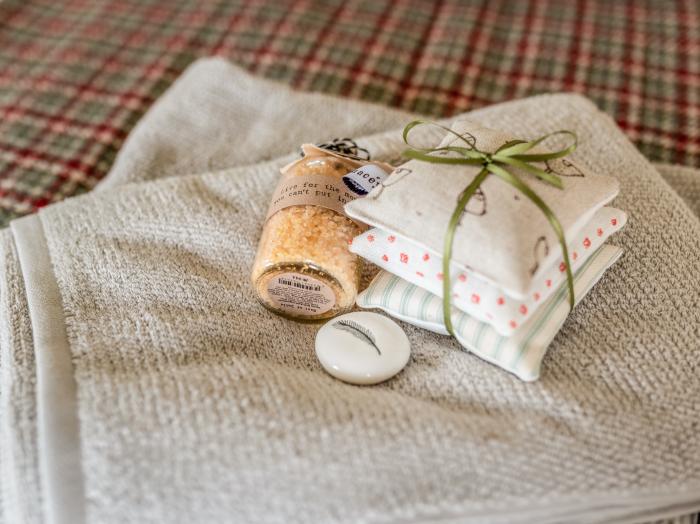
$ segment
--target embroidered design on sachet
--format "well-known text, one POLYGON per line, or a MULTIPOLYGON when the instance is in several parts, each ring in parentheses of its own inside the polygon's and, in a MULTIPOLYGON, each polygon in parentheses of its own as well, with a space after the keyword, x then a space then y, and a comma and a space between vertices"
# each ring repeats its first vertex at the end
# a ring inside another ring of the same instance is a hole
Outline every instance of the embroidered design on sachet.
MULTIPOLYGON (((471 197, 460 218, 460 226, 465 214, 470 214, 476 216, 483 216, 487 214, 487 198, 482 188, 478 188, 471 197)), ((457 200, 461 199, 463 192, 458 196, 457 200)))
POLYGON ((546 236, 540 236, 537 240, 533 249, 535 261, 533 265, 530 270, 530 275, 534 275, 539 268, 541 263, 549 254, 550 249, 546 236))
POLYGON ((585 177, 585 174, 574 163, 564 158, 563 159, 549 160, 544 162, 546 167, 545 166, 544 172, 551 173, 564 177, 585 177))
MULTIPOLYGON (((461 138, 471 149, 475 149, 477 144, 477 140, 476 136, 471 133, 467 131, 458 133, 461 138)), ((459 142, 458 141, 461 139, 455 136, 450 142, 449 145, 452 145, 459 142)))
POLYGON ((403 180, 407 176, 413 172, 411 169, 403 167, 398 167, 391 172, 387 178, 380 182, 378 186, 373 189, 365 198, 373 200, 380 196, 385 188, 389 187, 403 180))
POLYGON ((407 176, 413 172, 410 168, 402 167, 397 167, 390 175, 390 176, 381 183, 381 187, 384 188, 389 187, 401 181, 407 176))

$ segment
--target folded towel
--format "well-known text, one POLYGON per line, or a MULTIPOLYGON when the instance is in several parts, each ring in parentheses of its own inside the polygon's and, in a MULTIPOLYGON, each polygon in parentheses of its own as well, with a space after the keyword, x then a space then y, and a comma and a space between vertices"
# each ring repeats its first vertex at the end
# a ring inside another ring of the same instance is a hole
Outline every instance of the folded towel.
MULTIPOLYGON (((66 505, 80 504, 89 522, 198 521, 338 522, 452 519, 467 522, 631 521, 672 516, 700 508, 700 437, 694 424, 700 414, 696 373, 699 361, 700 222, 611 122, 583 98, 558 94, 495 106, 471 113, 470 119, 497 121, 521 136, 567 127, 580 134, 585 168, 619 178, 622 190, 618 203, 632 218, 615 240, 627 253, 575 310, 552 345, 541 380, 528 385, 460 350, 454 341, 406 325, 413 349, 412 363, 390 382, 371 388, 353 387, 331 378, 320 368, 312 349, 316 326, 289 322, 258 307, 247 280, 266 207, 280 169, 293 155, 263 164, 115 188, 53 205, 14 228, 14 242, 45 250, 51 257, 47 268, 24 260, 19 274, 0 270, 5 279, 25 279, 27 297, 38 291, 28 271, 50 275, 63 312, 32 332, 65 333, 52 343, 66 346, 75 381, 80 461, 72 465, 83 475, 84 497, 62 501, 66 505)), ((397 131, 357 140, 378 159, 391 160, 404 148, 397 131)), ((208 68, 227 69, 218 61, 197 64, 180 83, 181 98, 215 87, 208 83, 208 68)), ((41 473, 41 488, 55 491, 46 495, 13 488, 23 508, 38 500, 56 500, 56 487, 41 473)), ((1 319, 32 318, 46 306, 37 300, 25 312, 2 301, 1 319)), ((184 101, 166 97, 157 111, 178 112, 184 101)), ((57 438, 55 427, 39 432, 39 448, 57 438)), ((45 413, 63 399, 39 395, 45 413)), ((10 330, 10 346, 19 348, 20 330, 10 330)), ((353 105, 353 112, 367 114, 380 109, 353 105)), ((259 137, 273 142, 279 131, 274 128, 259 137)), ((44 504, 54 522, 62 509, 44 504)), ((290 113, 296 113, 295 96, 287 91, 290 113)), ((243 74, 228 68, 232 85, 243 74)), ((316 126, 333 125, 320 117, 316 126)), ((197 152, 196 139, 187 146, 197 152)))
MULTIPOLYGON (((452 303, 455 308, 467 313, 476 320, 489 324, 501 335, 509 336, 518 331, 538 310, 553 293, 566 284, 566 276, 563 258, 561 256, 545 271, 541 272, 534 281, 532 293, 523 300, 514 300, 502 289, 486 281, 472 271, 455 263, 451 264, 452 303)), ((389 272, 439 297, 443 295, 442 254, 432 250, 428 250, 410 240, 377 228, 372 228, 354 239, 350 250, 389 272)), ((596 212, 592 218, 568 244, 573 271, 578 270, 612 233, 619 231, 625 224, 628 216, 622 211, 607 206, 596 212)))
POLYGON ((400 126, 414 116, 388 107, 373 106, 369 112, 366 104, 316 93, 295 92, 276 82, 268 81, 232 68, 226 60, 214 58, 195 62, 188 70, 149 111, 145 118, 134 128, 120 151, 110 172, 97 188, 103 190, 130 183, 181 175, 195 174, 270 160, 297 150, 302 143, 318 143, 336 137, 367 135, 400 126))
POLYGON ((40 487, 38 448, 36 381, 35 356, 27 301, 17 252, 10 229, 0 230, 0 479, 3 522, 42 523, 42 493, 40 487))
POLYGON ((695 215, 700 216, 700 174, 697 168, 692 168, 684 166, 668 164, 660 164, 656 166, 659 172, 669 184, 682 198, 695 215))

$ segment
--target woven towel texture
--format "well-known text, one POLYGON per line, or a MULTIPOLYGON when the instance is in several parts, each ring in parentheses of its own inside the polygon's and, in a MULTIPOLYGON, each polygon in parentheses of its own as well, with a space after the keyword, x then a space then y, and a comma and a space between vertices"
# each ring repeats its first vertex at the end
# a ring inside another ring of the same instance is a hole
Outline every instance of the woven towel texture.
MULTIPOLYGON (((63 300, 78 385, 83 456, 89 520, 103 522, 269 521, 378 522, 470 515, 479 520, 480 511, 516 510, 500 521, 533 520, 531 512, 556 505, 576 508, 575 499, 590 507, 607 495, 622 503, 640 490, 678 494, 700 482, 696 464, 700 444, 695 422, 698 418, 698 319, 700 222, 611 122, 584 99, 559 94, 493 107, 471 114, 472 119, 497 120, 524 138, 562 127, 576 129, 586 146, 576 154, 591 170, 603 170, 621 179, 622 195, 615 204, 630 211, 630 223, 617 240, 627 253, 571 316, 549 353, 541 382, 527 385, 466 353, 447 338, 407 327, 413 347, 412 364, 391 382, 369 389, 344 385, 323 373, 311 351, 315 327, 289 322, 267 313, 255 303, 246 280, 277 168, 292 157, 216 173, 172 178, 100 192, 45 209, 41 216, 63 300)), ((361 140, 378 158, 392 158, 402 148, 398 132, 361 140)), ((10 344, 18 349, 27 332, 12 330, 10 344)), ((192 94, 206 84, 206 76, 195 76, 190 87, 192 94)), ((37 500, 37 492, 15 490, 25 496, 22 508, 37 500)), ((3 304, 1 318, 27 315, 3 304)), ((17 349, 18 362, 31 371, 30 359, 17 349)), ((304 104, 294 97, 289 111, 306 111, 304 104)), ((278 136, 270 130, 259 134, 260 141, 272 141, 278 136)), ((6 267, 17 258, 5 248, 6 267)), ((177 112, 176 103, 160 109, 177 112)))
POLYGON ((696 215, 700 216, 700 178, 698 169, 679 165, 657 164, 656 168, 670 186, 680 195, 688 206, 696 215))
MULTIPOLYGON (((170 179, 76 199, 41 213, 64 305, 78 383, 89 516, 100 521, 116 521, 130 515, 169 520, 229 516, 251 520, 259 517, 259 499, 269 501, 266 519, 281 521, 293 514, 300 521, 366 520, 379 521, 477 512, 540 500, 543 505, 579 493, 625 493, 632 489, 671 490, 700 481, 694 462, 700 451, 695 421, 699 412, 697 389, 700 267, 700 222, 612 123, 590 103, 576 96, 546 96, 477 111, 472 118, 497 122, 525 138, 564 127, 577 131, 583 145, 575 157, 589 168, 621 179, 620 207, 630 211, 630 223, 617 240, 627 253, 572 315, 550 350, 540 384, 525 385, 458 349, 449 339, 409 329, 414 350, 412 364, 396 379, 370 390, 341 384, 322 372, 311 350, 315 327, 292 323, 267 313, 255 303, 247 278, 278 162, 214 174, 170 179)), ((381 157, 389 157, 402 148, 397 132, 365 143, 381 157)))

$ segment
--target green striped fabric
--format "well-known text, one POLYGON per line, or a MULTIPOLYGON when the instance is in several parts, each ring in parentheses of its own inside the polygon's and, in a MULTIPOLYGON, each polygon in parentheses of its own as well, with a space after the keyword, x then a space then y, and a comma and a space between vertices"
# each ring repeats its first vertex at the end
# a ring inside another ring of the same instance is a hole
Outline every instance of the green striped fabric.
MULTIPOLYGON (((526 382, 539 379, 541 364, 548 346, 561 328, 569 312, 565 285, 561 286, 516 333, 509 337, 504 337, 489 325, 453 308, 453 322, 457 339, 462 346, 481 358, 511 372, 526 382)), ((386 271, 381 271, 374 279, 368 288, 359 295, 357 302, 361 308, 378 308, 399 319, 420 327, 447 335, 443 322, 442 299, 386 271)), ((598 281, 604 273, 622 255, 622 250, 616 246, 604 245, 575 273, 575 294, 579 302, 598 281)))

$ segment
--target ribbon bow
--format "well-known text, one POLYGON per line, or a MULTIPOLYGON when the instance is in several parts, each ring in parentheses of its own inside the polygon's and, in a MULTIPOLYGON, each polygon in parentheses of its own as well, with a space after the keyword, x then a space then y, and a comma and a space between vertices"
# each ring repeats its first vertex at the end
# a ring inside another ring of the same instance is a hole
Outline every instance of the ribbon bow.
POLYGON ((563 190, 563 183, 559 176, 532 164, 565 157, 575 150, 577 143, 577 134, 567 130, 562 130, 547 134, 533 141, 515 140, 505 142, 492 153, 480 151, 463 136, 451 129, 434 122, 416 120, 405 126, 403 133, 404 142, 411 148, 404 152, 405 157, 438 164, 477 165, 482 166, 481 170, 460 196, 450 219, 444 241, 443 262, 443 312, 445 325, 449 333, 454 336, 451 318, 451 289, 450 266, 455 232, 462 214, 470 199, 488 176, 495 175, 516 188, 533 202, 543 213, 550 223, 560 243, 565 263, 570 308, 574 308, 574 282, 563 229, 559 221, 549 207, 528 185, 525 181, 506 169, 509 166, 520 168, 532 174, 542 181, 563 190), (467 146, 451 145, 435 148, 418 148, 411 145, 407 137, 413 128, 424 124, 437 126, 454 135, 467 146), (528 153, 545 140, 556 135, 567 135, 574 140, 567 148, 548 153, 528 153))

